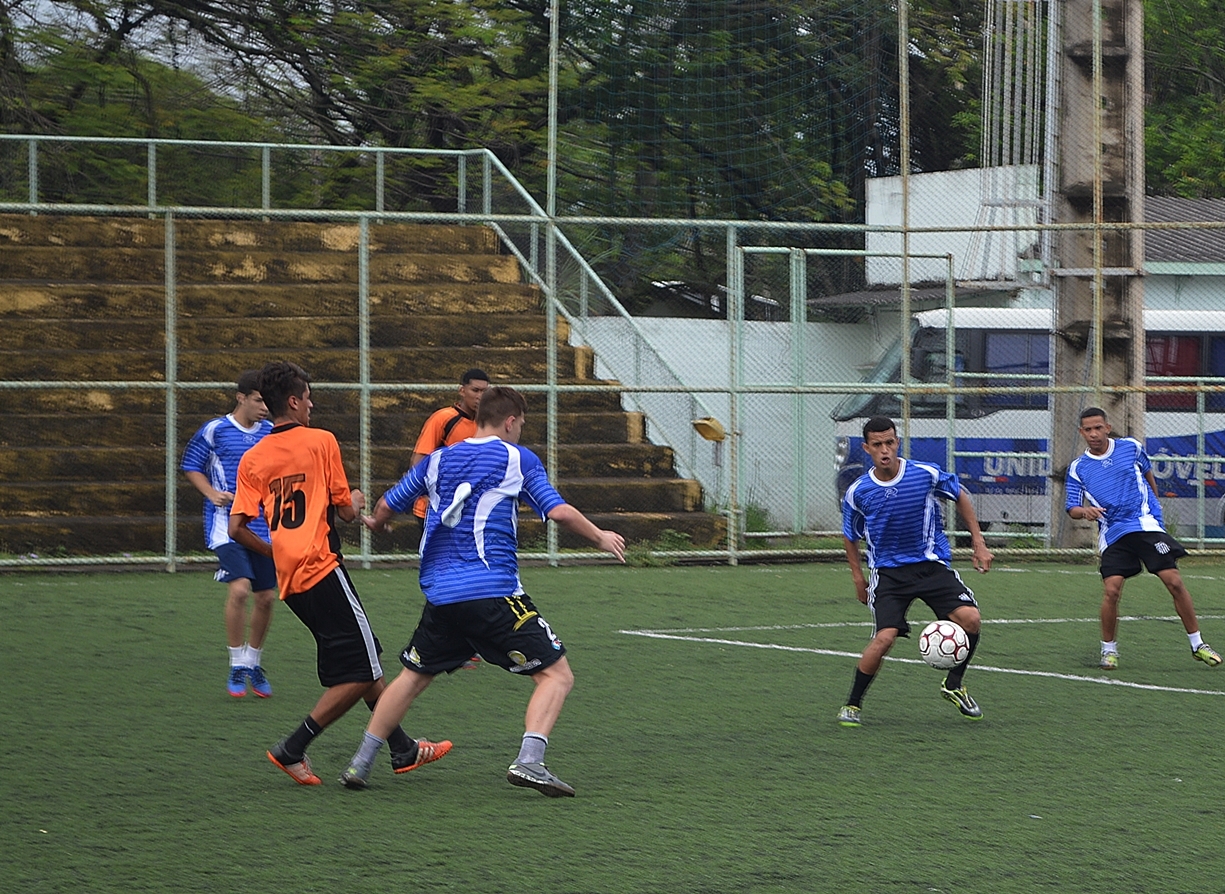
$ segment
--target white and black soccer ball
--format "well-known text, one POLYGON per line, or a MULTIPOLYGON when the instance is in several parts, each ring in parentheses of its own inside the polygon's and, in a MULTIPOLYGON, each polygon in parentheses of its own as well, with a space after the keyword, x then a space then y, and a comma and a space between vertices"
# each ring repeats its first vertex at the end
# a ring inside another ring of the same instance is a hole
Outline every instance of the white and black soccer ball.
POLYGON ((965 630, 955 622, 947 620, 939 620, 933 622, 923 629, 918 641, 920 655, 927 664, 937 669, 946 670, 953 668, 965 660, 969 654, 969 641, 965 630))

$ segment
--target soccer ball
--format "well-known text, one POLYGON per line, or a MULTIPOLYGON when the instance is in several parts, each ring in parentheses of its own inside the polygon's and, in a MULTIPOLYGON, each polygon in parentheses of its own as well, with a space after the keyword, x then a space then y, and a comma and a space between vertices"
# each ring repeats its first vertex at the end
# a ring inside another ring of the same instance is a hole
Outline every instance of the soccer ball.
POLYGON ((969 653, 969 643, 967 634, 961 626, 949 620, 937 620, 925 627, 919 638, 919 652, 924 661, 932 667, 943 670, 951 669, 965 660, 969 653))

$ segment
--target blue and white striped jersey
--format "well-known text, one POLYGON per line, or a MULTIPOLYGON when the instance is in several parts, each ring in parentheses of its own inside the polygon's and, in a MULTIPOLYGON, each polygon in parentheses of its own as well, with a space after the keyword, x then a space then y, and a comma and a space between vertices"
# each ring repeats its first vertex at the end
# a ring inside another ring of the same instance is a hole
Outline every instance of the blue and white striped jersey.
POLYGON ((1158 501, 1144 476, 1151 468, 1150 460, 1141 444, 1134 438, 1112 438, 1107 452, 1097 457, 1087 451, 1073 461, 1067 470, 1065 511, 1077 506, 1092 506, 1106 509, 1105 514, 1097 520, 1099 529, 1099 551, 1103 551, 1125 534, 1142 531, 1164 531, 1162 512, 1158 501))
POLYGON ((519 499, 525 500, 541 517, 565 501, 549 482, 543 464, 532 451, 494 437, 471 438, 437 450, 412 469, 382 497, 391 509, 402 513, 411 511, 414 500, 422 494, 428 496, 428 507, 421 547, 420 585, 430 603, 439 604, 523 594, 517 563, 517 519, 519 499))
POLYGON ((850 541, 866 541, 868 568, 898 567, 935 560, 951 567, 951 549, 943 529, 943 517, 938 498, 955 501, 962 490, 955 476, 932 464, 899 459, 899 473, 888 482, 878 481, 873 471, 866 472, 848 488, 842 504, 843 534, 850 541))
MULTIPOLYGON (((214 488, 230 493, 235 493, 239 461, 247 450, 272 430, 272 423, 264 419, 249 429, 244 428, 230 415, 215 418, 204 424, 192 437, 185 448, 180 468, 185 472, 193 471, 205 474, 214 488)), ((203 508, 204 535, 209 550, 231 542, 228 534, 229 508, 216 506, 205 498, 203 508)), ((265 521, 261 516, 250 521, 249 529, 265 541, 269 541, 269 532, 265 521)))

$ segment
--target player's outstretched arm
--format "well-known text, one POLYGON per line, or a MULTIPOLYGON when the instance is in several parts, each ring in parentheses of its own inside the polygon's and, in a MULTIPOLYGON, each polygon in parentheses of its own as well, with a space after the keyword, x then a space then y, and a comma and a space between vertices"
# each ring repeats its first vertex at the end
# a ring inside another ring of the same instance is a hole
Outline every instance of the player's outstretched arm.
POLYGON ((560 524, 568 530, 590 541, 600 549, 614 555, 619 561, 624 562, 624 552, 625 546, 623 537, 616 532, 600 529, 578 510, 566 502, 555 507, 548 513, 548 517, 560 524))
POLYGON ((384 499, 380 497, 371 515, 364 515, 361 519, 363 524, 373 532, 386 532, 391 530, 390 521, 396 513, 388 505, 384 499))
POLYGON ((988 548, 978 522, 977 517, 967 491, 963 488, 957 498, 956 505, 959 512, 965 521, 971 536, 972 552, 972 563, 976 570, 984 573, 990 570, 993 559, 993 554, 988 548))

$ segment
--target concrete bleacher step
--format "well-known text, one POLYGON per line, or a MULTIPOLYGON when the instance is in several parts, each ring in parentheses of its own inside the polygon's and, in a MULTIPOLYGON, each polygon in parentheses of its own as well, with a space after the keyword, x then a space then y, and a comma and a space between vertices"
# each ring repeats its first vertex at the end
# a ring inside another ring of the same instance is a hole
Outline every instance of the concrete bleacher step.
MULTIPOLYGON (((159 512, 147 515, 46 517, 42 518, 0 517, 0 552, 22 555, 69 556, 162 555, 165 542, 165 519, 159 512)), ((724 547, 727 535, 725 517, 712 513, 588 512, 587 516, 598 526, 620 532, 628 544, 652 544, 673 549, 707 549, 724 547)), ((417 523, 403 519, 391 532, 372 536, 372 548, 375 553, 414 552, 417 544, 417 523)), ((175 530, 179 554, 207 554, 201 540, 199 515, 180 515, 175 530)), ((520 541, 525 551, 543 551, 545 547, 545 527, 536 517, 523 512, 519 522, 520 541)), ((591 544, 563 529, 559 531, 559 545, 564 549, 591 551, 591 544)), ((342 525, 341 534, 345 550, 352 553, 361 536, 357 527, 342 525)))
MULTIPOLYGON (((32 390, 0 389, 0 425, 11 424, 19 428, 18 418, 26 414, 47 416, 116 418, 130 414, 156 415, 164 419, 165 389, 118 390, 87 386, 79 390, 54 388, 32 390)), ((431 412, 454 401, 456 385, 446 381, 438 391, 380 391, 371 395, 371 404, 384 416, 405 416, 405 425, 420 425, 431 412)), ((231 409, 234 397, 232 387, 221 389, 203 388, 177 389, 176 405, 179 412, 180 428, 193 430, 206 419, 231 409)), ((558 393, 558 412, 579 414, 623 412, 617 382, 603 381, 597 382, 560 379, 560 385, 585 385, 608 390, 558 393)), ((330 420, 359 413, 359 397, 351 390, 332 389, 323 381, 312 387, 313 416, 323 428, 336 428, 330 420)), ((543 420, 545 397, 539 392, 527 392, 528 414, 527 430, 543 420)))
MULTIPOLYGON (((134 318, 164 319, 165 285, 146 282, 91 283, 73 282, 21 282, 0 280, 0 313, 6 317, 74 320, 134 318)), ((178 284, 175 291, 179 315, 219 318, 281 317, 326 315, 354 317, 358 309, 358 293, 352 285, 313 284, 310 289, 269 287, 249 284, 178 284)), ((515 283, 436 283, 417 285, 373 283, 369 289, 371 318, 396 319, 409 314, 459 315, 476 314, 505 318, 512 315, 535 314, 542 322, 541 295, 534 285, 515 283)))
MULTIPOLYGON (((430 380, 458 381, 464 370, 474 365, 487 369, 513 369, 520 381, 544 381, 548 367, 548 353, 544 347, 473 347, 460 351, 450 348, 375 348, 369 352, 369 374, 373 382, 406 382, 430 380)), ((44 348, 36 350, 0 349, 0 368, 12 379, 104 381, 164 379, 166 367, 164 352, 160 347, 143 350, 44 348)), ((242 370, 261 367, 270 359, 292 358, 320 381, 351 382, 360 379, 359 357, 355 348, 348 345, 275 350, 264 346, 236 344, 242 338, 230 338, 231 344, 203 349, 178 349, 177 368, 180 379, 207 381, 218 375, 225 379, 235 379, 242 370), (223 352, 224 369, 219 371, 219 350, 223 352)), ((557 357, 562 369, 579 378, 589 378, 591 353, 580 347, 558 347, 557 357)))
MULTIPOLYGON (((281 253, 269 251, 245 251, 220 260, 216 251, 180 251, 176 252, 175 271, 178 281, 187 284, 253 283, 295 285, 323 283, 358 283, 358 268, 354 254, 281 253)), ((0 281, 32 281, 54 268, 56 277, 67 281, 156 282, 165 280, 165 254, 162 248, 118 249, 92 252, 83 248, 70 252, 58 247, 36 247, 0 252, 0 281)), ((520 267, 514 256, 462 254, 397 254, 393 256, 370 255, 370 275, 388 283, 520 283, 520 267)))
MULTIPOLYGON (((39 446, 7 447, 0 452, 0 482, 119 482, 160 481, 159 475, 164 469, 164 451, 156 442, 142 446, 39 446)), ((675 476, 672 448, 663 445, 641 444, 571 444, 558 446, 555 473, 559 478, 648 478, 667 479, 675 476)), ((372 447, 370 451, 370 473, 373 480, 392 483, 402 475, 411 454, 411 443, 405 445, 372 447)), ((341 441, 347 473, 353 480, 357 480, 358 444, 341 441)), ((529 447, 544 457, 544 447, 529 447)), ((184 441, 192 432, 183 432, 184 441)))
MULTIPOLYGON (((0 482, 0 500, 5 507, 5 517, 46 518, 84 516, 101 506, 122 504, 127 511, 140 515, 153 514, 165 508, 164 487, 160 481, 136 481, 74 480, 70 482, 31 480, 16 483, 0 482)), ((624 478, 586 479, 572 476, 559 483, 559 489, 566 500, 591 512, 693 512, 701 510, 702 491, 695 481, 677 478, 660 480, 624 478)), ((200 513, 202 499, 190 484, 176 485, 175 501, 178 513, 194 516, 200 513)), ((372 500, 395 483, 392 478, 372 481, 372 500)))
MULTIPOLYGON (((531 316, 505 318, 487 314, 464 315, 418 315, 379 319, 370 334, 371 348, 402 350, 409 343, 417 349, 430 348, 464 349, 499 348, 530 348, 539 346, 545 337, 545 319, 531 316)), ((5 320, 4 350, 139 351, 164 350, 165 322, 131 318, 74 320, 71 326, 57 325, 57 318, 20 318, 5 320)), ((264 317, 259 319, 259 339, 262 344, 289 343, 300 338, 321 345, 355 349, 359 339, 359 324, 352 314, 337 316, 264 317)), ((181 317, 176 330, 182 343, 191 345, 208 344, 213 350, 249 347, 253 339, 252 333, 232 327, 232 317, 181 317)))
MULTIPOLYGON (((70 447, 77 449, 89 444, 161 444, 165 436, 166 422, 164 414, 148 413, 101 414, 95 413, 51 413, 12 415, 0 412, 0 443, 9 447, 70 447)), ((560 412, 557 419, 558 437, 562 443, 581 443, 589 440, 604 443, 644 443, 644 417, 639 413, 618 411, 560 412)), ((370 440, 380 444, 404 444, 409 451, 420 430, 418 416, 389 413, 375 416, 371 421, 370 440)), ((360 436, 360 417, 355 414, 337 415, 327 415, 322 425, 354 445, 360 436)), ((524 430, 524 438, 543 443, 547 421, 542 410, 529 414, 524 430)), ((195 413, 179 415, 176 423, 181 433, 193 433, 204 417, 195 413)))

